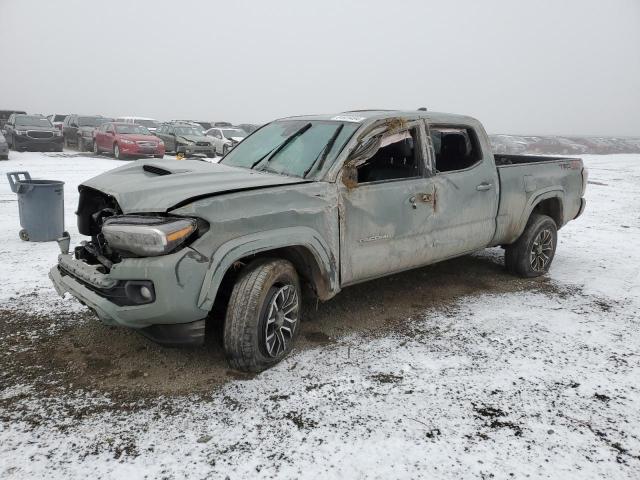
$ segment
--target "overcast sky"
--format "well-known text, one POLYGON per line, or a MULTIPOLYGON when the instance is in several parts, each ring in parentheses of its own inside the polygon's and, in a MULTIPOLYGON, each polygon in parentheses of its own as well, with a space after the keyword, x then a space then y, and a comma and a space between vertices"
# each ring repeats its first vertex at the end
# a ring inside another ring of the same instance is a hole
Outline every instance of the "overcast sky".
POLYGON ((147 116, 162 119, 228 120, 234 122, 266 122, 276 117, 374 107, 409 109, 425 106, 432 110, 468 114, 479 118, 492 133, 640 135, 640 0, 461 0, 457 1, 237 0, 214 1, 168 0, 55 0, 0 0, 0 108, 17 108, 40 113, 70 113, 147 116))

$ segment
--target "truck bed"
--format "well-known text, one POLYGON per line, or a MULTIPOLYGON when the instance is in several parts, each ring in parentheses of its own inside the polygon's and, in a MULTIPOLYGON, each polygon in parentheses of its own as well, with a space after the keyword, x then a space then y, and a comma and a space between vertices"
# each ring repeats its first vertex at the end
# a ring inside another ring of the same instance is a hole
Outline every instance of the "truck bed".
MULTIPOLYGON (((555 218, 558 228, 574 218, 580 210, 583 178, 583 165, 580 159, 576 158, 524 155, 508 155, 496 154, 494 157, 500 184, 500 196, 494 244, 509 244, 516 240, 524 228, 533 204, 538 202, 538 198, 556 197, 558 201, 555 218)), ((549 209, 545 213, 550 214, 549 209)))
POLYGON ((513 165, 532 163, 551 162, 563 160, 573 160, 573 158, 564 157, 560 157, 532 155, 497 154, 494 154, 494 157, 496 166, 513 165))

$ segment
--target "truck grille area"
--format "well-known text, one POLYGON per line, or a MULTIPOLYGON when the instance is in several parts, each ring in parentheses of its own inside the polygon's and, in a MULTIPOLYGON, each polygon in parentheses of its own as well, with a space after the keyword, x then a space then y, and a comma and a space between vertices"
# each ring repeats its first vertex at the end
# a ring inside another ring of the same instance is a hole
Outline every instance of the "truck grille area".
POLYGON ((210 146, 210 143, 206 142, 197 142, 197 146, 201 146, 206 147, 210 146))
POLYGON ((53 136, 53 132, 41 131, 27 131, 27 135, 32 138, 42 139, 43 138, 52 138, 53 136))

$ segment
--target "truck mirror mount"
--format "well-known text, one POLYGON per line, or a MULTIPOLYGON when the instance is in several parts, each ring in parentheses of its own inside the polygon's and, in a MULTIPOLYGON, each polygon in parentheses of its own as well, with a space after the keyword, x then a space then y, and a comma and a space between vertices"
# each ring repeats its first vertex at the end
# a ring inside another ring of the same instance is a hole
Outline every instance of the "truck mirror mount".
POLYGON ((345 186, 349 189, 355 188, 357 186, 358 182, 357 167, 351 163, 344 165, 342 176, 342 181, 345 186))

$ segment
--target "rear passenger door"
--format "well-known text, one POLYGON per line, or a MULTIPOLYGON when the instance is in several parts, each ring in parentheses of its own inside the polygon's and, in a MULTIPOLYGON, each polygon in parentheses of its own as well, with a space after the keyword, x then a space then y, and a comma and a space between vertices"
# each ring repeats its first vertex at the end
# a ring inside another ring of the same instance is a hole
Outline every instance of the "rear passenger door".
POLYGON ((427 124, 435 159, 435 189, 436 213, 431 220, 434 240, 434 255, 440 260, 488 247, 495 233, 499 196, 499 181, 490 148, 486 141, 486 135, 480 125, 448 124, 427 124))

